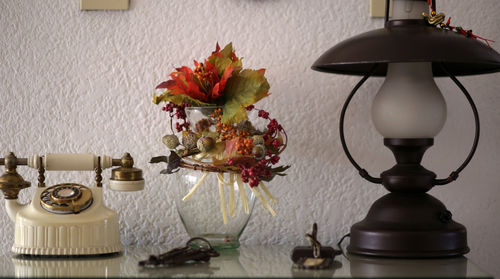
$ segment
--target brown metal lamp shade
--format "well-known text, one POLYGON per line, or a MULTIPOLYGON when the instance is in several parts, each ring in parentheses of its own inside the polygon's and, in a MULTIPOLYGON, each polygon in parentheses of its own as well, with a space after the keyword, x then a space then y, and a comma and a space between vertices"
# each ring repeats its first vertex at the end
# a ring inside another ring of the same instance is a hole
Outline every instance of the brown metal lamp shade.
POLYGON ((500 54, 481 41, 450 31, 440 29, 428 24, 423 20, 394 20, 388 22, 386 28, 378 29, 361 34, 346 40, 336 45, 327 51, 314 62, 312 69, 323 72, 352 75, 364 75, 370 72, 375 64, 380 64, 372 76, 386 76, 387 63, 402 62, 433 62, 433 73, 435 77, 448 76, 438 64, 446 63, 448 69, 454 76, 473 75, 491 73, 500 71, 500 54))
POLYGON ((385 28, 367 32, 341 42, 324 53, 312 66, 313 70, 330 73, 364 76, 348 97, 342 108, 339 127, 342 146, 348 158, 362 177, 373 183, 381 184, 391 192, 374 203, 365 219, 351 226, 351 240, 347 249, 350 253, 373 256, 405 258, 430 258, 462 255, 469 251, 465 227, 453 220, 451 212, 437 199, 426 193, 434 186, 447 184, 457 179, 459 174, 467 165, 475 153, 479 136, 479 119, 477 110, 471 96, 455 76, 482 74, 500 72, 500 54, 482 42, 451 31, 443 30, 427 24, 425 20, 410 19, 387 21, 387 11, 385 28), (382 173, 379 178, 373 177, 354 160, 347 147, 344 136, 344 119, 347 108, 354 94, 370 76, 386 76, 388 64, 400 62, 432 62, 432 70, 435 77, 448 76, 455 82, 469 102, 473 112, 476 127, 473 147, 465 161, 445 179, 437 179, 435 173, 424 168, 420 163, 426 149, 433 145, 433 138, 385 138, 384 143, 394 154, 397 164, 392 168, 382 173))

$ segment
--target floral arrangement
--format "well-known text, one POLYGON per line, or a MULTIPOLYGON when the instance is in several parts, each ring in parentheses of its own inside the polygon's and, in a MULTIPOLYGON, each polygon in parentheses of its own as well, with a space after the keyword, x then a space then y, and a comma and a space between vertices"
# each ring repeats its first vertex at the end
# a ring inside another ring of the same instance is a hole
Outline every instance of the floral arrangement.
POLYGON ((248 215, 248 204, 244 194, 245 183, 261 203, 274 217, 275 212, 271 206, 276 200, 264 184, 277 176, 283 176, 290 166, 279 165, 280 155, 287 147, 287 134, 281 125, 267 111, 256 109, 253 104, 268 96, 269 84, 265 76, 265 69, 254 70, 243 68, 241 59, 236 56, 231 43, 221 49, 217 43, 215 51, 203 62, 194 61, 194 68, 183 66, 177 69, 169 75, 170 79, 159 84, 156 89, 161 91, 160 95, 155 94, 153 100, 155 104, 165 103, 162 109, 169 115, 171 133, 163 137, 163 142, 170 150, 170 155, 151 158, 151 163, 167 162, 168 166, 161 174, 173 174, 181 168, 204 171, 201 178, 186 195, 183 200, 187 200, 197 190, 209 173, 217 173, 222 215, 225 224, 227 224, 227 216, 224 186, 229 185, 229 198, 228 205, 229 215, 234 215, 235 208, 234 185, 238 185, 244 210, 248 215), (210 112, 195 123, 188 123, 186 111, 188 107, 201 107, 210 112), (266 121, 266 127, 260 130, 253 125, 246 114, 251 111, 257 112, 259 118, 266 121), (181 141, 174 131, 174 121, 176 131, 181 134, 181 141), (224 178, 225 173, 229 174, 229 181, 224 178))

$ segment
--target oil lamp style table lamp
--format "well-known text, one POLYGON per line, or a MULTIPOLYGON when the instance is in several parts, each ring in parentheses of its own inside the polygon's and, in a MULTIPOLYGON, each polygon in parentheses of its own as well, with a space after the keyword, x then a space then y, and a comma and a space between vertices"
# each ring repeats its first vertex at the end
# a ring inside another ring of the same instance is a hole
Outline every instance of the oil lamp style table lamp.
POLYGON ((12 252, 25 255, 50 256, 69 256, 110 254, 119 252, 123 250, 120 238, 117 212, 105 206, 103 198, 102 170, 114 166, 109 186, 112 190, 121 191, 136 191, 144 189, 144 180, 142 176, 142 170, 133 167, 133 158, 127 153, 120 159, 114 159, 108 156, 97 156, 93 154, 47 154, 43 156, 35 155, 25 158, 17 158, 13 153, 9 153, 5 158, 0 158, 0 165, 5 165, 6 172, 0 176, 0 190, 4 193, 6 210, 9 216, 15 223, 15 237, 12 252), (46 188, 45 181, 45 170, 50 171, 95 171, 95 187, 89 187, 74 183, 63 183, 46 188), (27 166, 38 170, 38 186, 30 203, 24 205, 18 204, 18 194, 21 190, 30 186, 30 182, 25 181, 17 172, 17 166, 27 166))
POLYGON ((479 122, 477 110, 471 97, 455 76, 491 73, 500 71, 500 55, 488 45, 488 40, 462 28, 450 25, 450 21, 445 22, 445 14, 437 13, 435 1, 415 0, 393 0, 393 19, 388 21, 389 0, 386 0, 386 27, 361 34, 337 44, 322 55, 311 68, 322 72, 363 76, 346 100, 341 113, 340 124, 341 143, 348 158, 364 179, 382 185, 391 192, 375 202, 364 220, 353 225, 350 232, 351 240, 347 249, 350 253, 374 256, 406 258, 426 258, 462 255, 469 251, 465 227, 452 219, 452 215, 441 201, 426 193, 434 186, 447 184, 455 180, 471 159, 476 149, 479 135, 479 122), (443 127, 446 119, 446 103, 433 77, 449 76, 461 90, 471 106, 475 122, 475 136, 472 149, 463 163, 445 179, 437 179, 435 173, 424 168, 420 163, 426 149, 433 145, 433 139, 443 127), (344 117, 348 106, 355 93, 370 76, 385 76, 385 80, 372 104, 372 117, 375 127, 384 138, 384 144, 393 152, 397 162, 395 166, 381 174, 379 178, 373 177, 355 161, 349 152, 344 137, 344 117))

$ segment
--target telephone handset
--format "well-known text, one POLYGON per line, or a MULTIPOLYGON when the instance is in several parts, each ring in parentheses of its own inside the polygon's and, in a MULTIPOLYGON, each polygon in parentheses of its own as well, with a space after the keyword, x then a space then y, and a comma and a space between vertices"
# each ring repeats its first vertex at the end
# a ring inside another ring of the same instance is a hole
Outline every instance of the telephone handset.
POLYGON ((0 165, 5 165, 6 173, 0 176, 0 189, 5 196, 7 213, 16 224, 14 245, 12 251, 19 254, 40 255, 87 255, 106 254, 120 252, 123 248, 120 242, 117 213, 105 206, 102 197, 102 170, 108 168, 116 166, 112 171, 109 187, 113 190, 122 191, 136 191, 144 189, 144 180, 142 176, 142 170, 133 167, 133 158, 127 153, 120 159, 114 159, 108 156, 98 156, 91 154, 47 154, 43 156, 35 155, 25 158, 17 158, 13 153, 9 153, 5 158, 0 158, 0 165), (95 171, 95 187, 89 187, 75 183, 62 183, 46 188, 45 181, 45 171, 74 171, 72 170, 89 171, 95 171), (31 185, 17 173, 17 166, 27 166, 38 170, 38 185, 33 200, 28 204, 22 205, 17 202, 18 193, 23 189, 31 185))

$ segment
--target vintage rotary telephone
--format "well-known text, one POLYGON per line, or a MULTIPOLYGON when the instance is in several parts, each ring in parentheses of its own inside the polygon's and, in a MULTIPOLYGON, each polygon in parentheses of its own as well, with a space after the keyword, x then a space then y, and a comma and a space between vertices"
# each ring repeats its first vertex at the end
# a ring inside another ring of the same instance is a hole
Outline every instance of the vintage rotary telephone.
POLYGON ((98 156, 91 154, 48 154, 44 156, 34 155, 28 158, 18 158, 11 152, 4 158, 0 158, 0 165, 5 165, 6 172, 0 178, 0 189, 3 193, 6 200, 6 209, 9 216, 15 223, 15 239, 12 251, 17 254, 62 256, 63 255, 95 255, 117 253, 122 251, 123 247, 120 241, 118 217, 116 212, 105 206, 102 193, 102 170, 115 166, 119 167, 112 170, 112 174, 109 185, 112 190, 123 191, 136 191, 144 189, 144 181, 141 170, 133 167, 133 158, 126 152, 121 159, 114 159, 108 156, 98 156), (58 184, 50 187, 45 186, 45 170, 52 171, 84 171, 95 170, 95 188, 73 183, 58 184), (38 170, 38 186, 30 204, 22 205, 17 202, 18 194, 21 190, 30 186, 30 182, 25 181, 16 171, 17 166, 28 166, 38 170))

